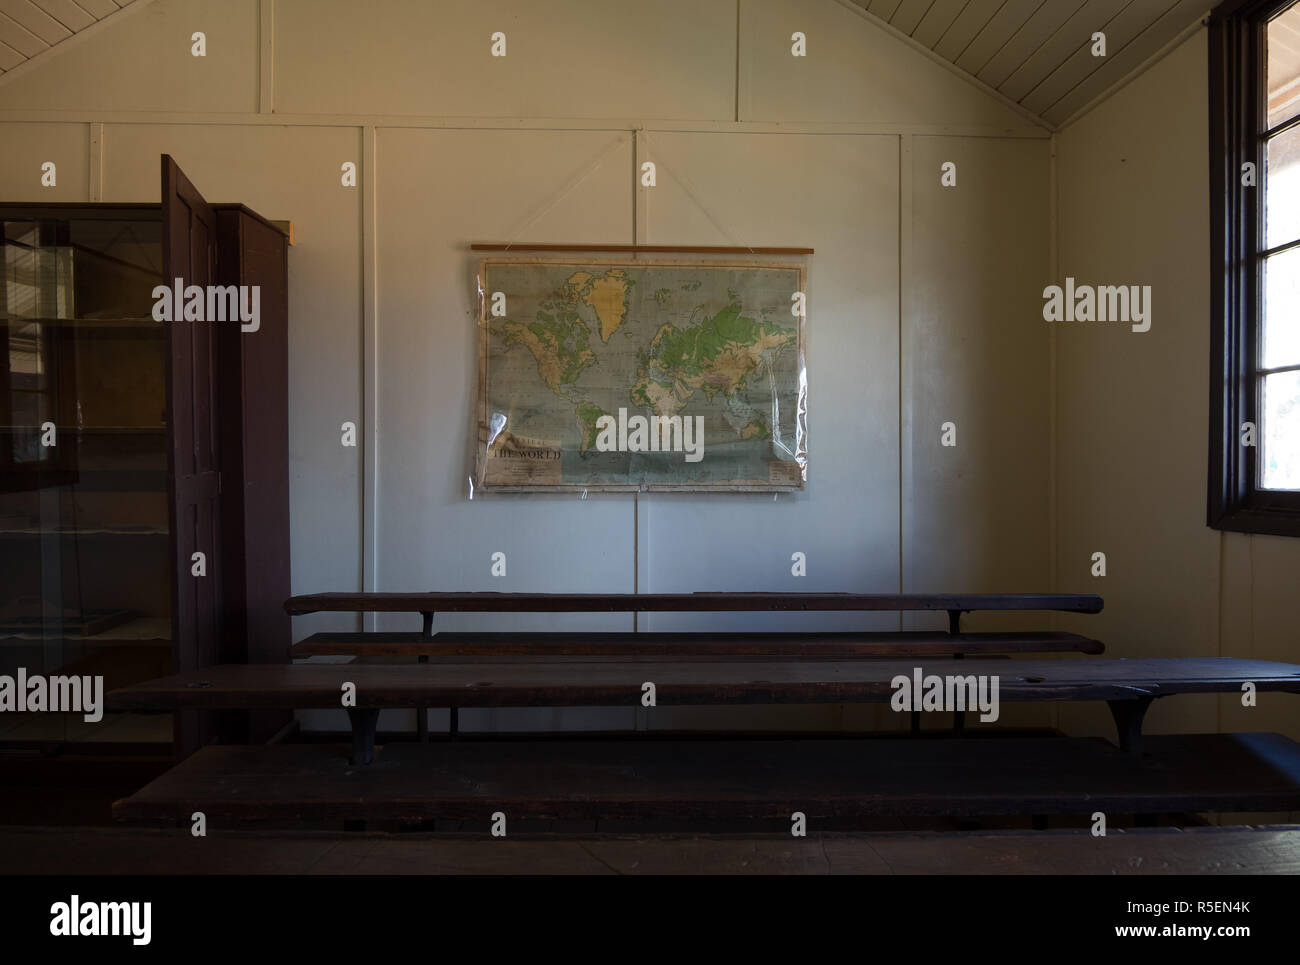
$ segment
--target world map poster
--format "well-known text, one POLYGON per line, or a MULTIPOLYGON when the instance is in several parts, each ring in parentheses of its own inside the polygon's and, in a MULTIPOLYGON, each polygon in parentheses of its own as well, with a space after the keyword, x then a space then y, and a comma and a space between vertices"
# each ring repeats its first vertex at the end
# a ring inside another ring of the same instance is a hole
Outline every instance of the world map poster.
POLYGON ((785 491, 803 489, 806 479, 806 275, 804 265, 635 260, 620 262, 501 258, 482 261, 478 274, 481 337, 479 421, 475 468, 478 486, 488 490, 785 491))

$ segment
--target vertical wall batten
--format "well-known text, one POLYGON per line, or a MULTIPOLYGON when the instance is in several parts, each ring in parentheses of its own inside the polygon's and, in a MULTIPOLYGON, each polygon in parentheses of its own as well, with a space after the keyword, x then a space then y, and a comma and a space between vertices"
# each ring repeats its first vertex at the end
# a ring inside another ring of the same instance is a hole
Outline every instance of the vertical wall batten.
MULTIPOLYGON (((364 416, 363 443, 361 562, 361 584, 363 590, 375 590, 378 585, 378 504, 377 495, 379 450, 378 373, 379 329, 376 276, 377 272, 377 203, 377 134, 373 125, 362 128, 361 188, 362 192, 362 370, 361 379, 364 416)), ((364 614, 363 629, 374 630, 375 614, 364 614)))
POLYGON ((259 84, 258 113, 272 113, 274 109, 274 34, 275 0, 259 0, 259 84))
MULTIPOLYGON (((913 247, 913 138, 910 133, 899 136, 899 200, 898 223, 899 236, 898 357, 898 442, 899 450, 898 517, 899 532, 898 593, 910 592, 914 584, 913 576, 914 500, 909 497, 914 485, 913 469, 914 431, 913 416, 914 354, 909 340, 911 336, 913 247)), ((904 630, 904 621, 909 618, 900 611, 898 615, 898 628, 904 630)))
POLYGON ((93 202, 103 201, 103 169, 104 125, 101 121, 89 124, 89 155, 88 188, 89 200, 93 202))

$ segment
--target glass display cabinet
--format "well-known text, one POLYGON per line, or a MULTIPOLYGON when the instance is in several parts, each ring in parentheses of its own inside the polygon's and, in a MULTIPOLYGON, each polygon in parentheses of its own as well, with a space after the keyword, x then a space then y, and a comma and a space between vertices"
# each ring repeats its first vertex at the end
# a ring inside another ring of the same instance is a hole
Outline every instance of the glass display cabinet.
MULTIPOLYGON (((104 690, 217 662, 284 662, 290 629, 280 604, 289 596, 287 425, 287 238, 281 230, 240 205, 206 205, 171 160, 163 157, 163 204, 0 204, 0 361, 0 674, 104 676, 104 690), (178 278, 186 285, 257 285, 261 314, 255 332, 233 321, 157 321, 153 290, 178 278), (194 575, 194 553, 203 553, 203 575, 194 575)), ((283 722, 269 718, 109 714, 92 724, 79 713, 0 714, 0 746, 45 747, 79 741, 174 749, 181 755, 208 741, 254 739, 283 722)))
MULTIPOLYGON (((4 434, 0 471, 0 664, 2 673, 103 675, 105 689, 168 673, 171 665, 164 330, 151 316, 151 291, 163 280, 160 207, 93 207, 56 211, 5 205, 3 212, 3 274, 0 285, 4 322, 0 332, 0 421, 4 434)), ((109 716, 93 725, 74 714, 16 713, 0 717, 0 741, 41 742, 88 739, 122 742, 171 742, 172 720, 164 717, 109 716)))

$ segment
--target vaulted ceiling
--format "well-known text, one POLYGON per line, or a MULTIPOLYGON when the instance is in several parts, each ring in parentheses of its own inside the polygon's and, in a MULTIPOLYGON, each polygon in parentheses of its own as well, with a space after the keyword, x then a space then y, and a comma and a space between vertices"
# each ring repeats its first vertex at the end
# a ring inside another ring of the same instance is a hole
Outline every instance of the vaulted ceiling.
POLYGON ((131 4, 134 0, 0 0, 0 74, 18 67, 52 47, 109 18, 131 4))
MULTIPOLYGON (((1141 64, 1201 17, 1216 0, 851 0, 873 16, 999 92, 1053 126, 1059 125, 1141 64), (1106 34, 1106 55, 1098 58, 1091 53, 1093 33, 1106 34)), ((0 75, 108 19, 138 0, 0 0, 0 75)))
POLYGON ((1201 17, 1218 0, 853 0, 858 6, 1054 126, 1059 125, 1145 61, 1201 17), (1094 56, 1091 49, 1094 32, 1105 33, 1106 56, 1094 56))

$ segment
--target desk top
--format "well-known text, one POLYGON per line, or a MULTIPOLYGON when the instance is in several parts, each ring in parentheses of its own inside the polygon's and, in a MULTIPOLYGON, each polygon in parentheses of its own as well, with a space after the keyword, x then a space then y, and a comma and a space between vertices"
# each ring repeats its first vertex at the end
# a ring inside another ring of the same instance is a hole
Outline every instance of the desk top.
POLYGON ((770 611, 920 611, 1049 610, 1097 614, 1104 607, 1101 597, 1089 594, 890 594, 729 592, 610 594, 455 592, 399 593, 390 592, 348 592, 299 595, 288 598, 283 607, 291 616, 320 612, 671 612, 770 611))
POLYGON ((401 665, 345 664, 221 665, 126 686, 107 694, 108 710, 292 708, 339 708, 343 683, 354 684, 357 707, 374 707, 639 706, 646 680, 656 684, 657 705, 888 702, 895 695, 894 677, 955 676, 998 677, 1000 701, 1087 700, 1128 700, 1184 693, 1240 692, 1242 683, 1250 681, 1261 691, 1300 693, 1300 665, 1226 658, 1066 659, 913 658, 909 659, 676 661, 651 658, 549 658, 542 660, 452 659, 401 665))

